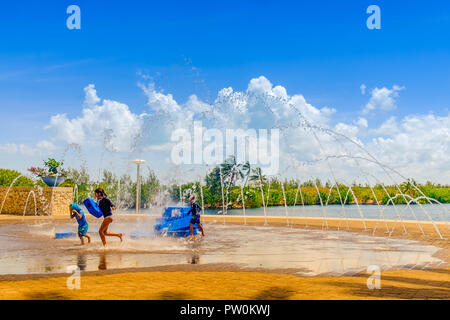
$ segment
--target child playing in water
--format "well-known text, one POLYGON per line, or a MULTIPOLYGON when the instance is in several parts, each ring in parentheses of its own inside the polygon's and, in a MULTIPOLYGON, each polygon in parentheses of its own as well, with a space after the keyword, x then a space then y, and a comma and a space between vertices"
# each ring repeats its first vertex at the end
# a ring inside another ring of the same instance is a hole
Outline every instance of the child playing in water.
POLYGON ((83 211, 76 203, 72 203, 69 207, 70 211, 70 216, 72 220, 75 217, 78 223, 78 235, 81 241, 81 244, 84 245, 84 237, 88 238, 88 243, 92 242, 91 241, 91 237, 87 234, 88 228, 88 224, 83 211))
POLYGON ((189 225, 190 227, 190 234, 189 238, 193 239, 193 225, 196 224, 200 229, 202 233, 202 236, 205 236, 203 227, 200 223, 200 213, 202 209, 195 201, 195 197, 196 196, 192 195, 189 197, 189 201, 191 205, 191 208, 187 214, 192 213, 192 217, 189 225))
POLYGON ((104 218, 103 222, 100 227, 99 232, 100 237, 104 246, 106 246, 106 236, 115 236, 120 238, 120 242, 122 239, 123 233, 116 233, 108 232, 108 226, 113 222, 112 211, 117 209, 108 198, 105 192, 102 188, 95 189, 95 195, 98 200, 99 207, 103 214, 104 218))

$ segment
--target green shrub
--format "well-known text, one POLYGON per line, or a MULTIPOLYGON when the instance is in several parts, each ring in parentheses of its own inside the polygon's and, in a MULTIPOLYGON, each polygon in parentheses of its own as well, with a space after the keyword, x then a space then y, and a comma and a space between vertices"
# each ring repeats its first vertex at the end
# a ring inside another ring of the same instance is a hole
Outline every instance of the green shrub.
MULTIPOLYGON (((17 171, 8 169, 0 169, 0 186, 7 186, 9 187, 14 180, 15 179, 19 176, 21 175, 21 173, 17 171)), ((21 176, 14 184, 14 186, 33 186, 36 184, 31 179, 25 176, 21 176)))

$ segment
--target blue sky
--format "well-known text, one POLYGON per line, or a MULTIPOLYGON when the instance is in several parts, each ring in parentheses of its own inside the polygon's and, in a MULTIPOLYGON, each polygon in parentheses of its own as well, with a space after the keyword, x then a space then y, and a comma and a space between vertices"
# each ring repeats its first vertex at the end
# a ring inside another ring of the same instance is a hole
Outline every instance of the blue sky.
MULTIPOLYGON (((55 114, 67 114, 68 119, 81 115, 85 86, 94 83, 99 97, 126 103, 132 112, 139 114, 148 110, 147 97, 137 85, 143 74, 152 76, 156 87, 172 94, 181 105, 193 93, 205 102, 212 102, 220 89, 230 86, 239 91, 246 90, 250 80, 263 75, 273 84, 283 86, 289 94, 302 94, 308 102, 318 108, 329 107, 337 110, 330 123, 351 122, 358 117, 370 98, 370 92, 374 87, 391 89, 395 85, 404 87, 395 99, 396 108, 387 112, 376 112, 363 116, 376 128, 389 118, 432 113, 438 116, 448 116, 450 92, 450 3, 445 1, 196 1, 26 1, 2 3, 0 9, 0 116, 2 120, 0 144, 18 144, 35 145, 38 141, 53 139, 44 128, 55 114), (366 7, 375 3, 381 8, 382 30, 369 30, 366 26, 366 7), (67 30, 66 25, 66 9, 72 3, 81 7, 81 30, 67 30), (367 86, 366 94, 361 94, 360 84, 367 86)), ((21 169, 36 161, 12 154, 4 157, 2 166, 10 167, 18 162, 21 169)))

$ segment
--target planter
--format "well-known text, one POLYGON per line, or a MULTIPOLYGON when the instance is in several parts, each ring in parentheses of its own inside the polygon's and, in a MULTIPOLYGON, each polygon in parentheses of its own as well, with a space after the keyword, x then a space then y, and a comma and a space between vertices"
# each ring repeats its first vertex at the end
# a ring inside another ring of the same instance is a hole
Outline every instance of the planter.
POLYGON ((64 177, 52 177, 48 176, 46 177, 41 177, 41 178, 46 185, 50 187, 57 187, 67 179, 64 177))

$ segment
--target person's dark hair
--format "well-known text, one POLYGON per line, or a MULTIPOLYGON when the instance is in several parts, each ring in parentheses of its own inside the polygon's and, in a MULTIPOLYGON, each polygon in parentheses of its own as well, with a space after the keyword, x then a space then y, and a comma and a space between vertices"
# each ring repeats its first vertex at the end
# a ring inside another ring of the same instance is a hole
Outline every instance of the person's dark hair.
POLYGON ((104 197, 106 198, 107 196, 103 188, 97 188, 95 191, 95 193, 99 193, 100 194, 104 197))

